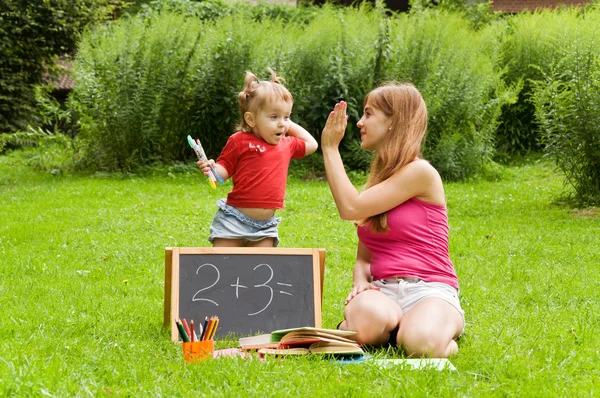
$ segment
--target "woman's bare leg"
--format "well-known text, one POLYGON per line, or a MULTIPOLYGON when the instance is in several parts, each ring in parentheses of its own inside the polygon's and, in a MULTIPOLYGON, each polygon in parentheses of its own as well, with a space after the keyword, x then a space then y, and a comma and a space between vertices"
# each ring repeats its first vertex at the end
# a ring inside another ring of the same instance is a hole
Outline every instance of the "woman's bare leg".
POLYGON ((464 326, 463 317, 455 307, 443 299, 431 297, 420 301, 403 316, 398 335, 397 343, 402 346, 407 355, 415 357, 448 357, 454 355, 458 352, 458 346, 455 340, 463 330, 464 326))
POLYGON ((399 323, 402 317, 401 309, 393 300, 383 293, 376 290, 368 290, 360 293, 351 300, 346 307, 345 312, 345 319, 339 327, 343 330, 353 330, 358 333, 352 337, 357 343, 377 346, 381 346, 389 341, 390 333, 399 323))

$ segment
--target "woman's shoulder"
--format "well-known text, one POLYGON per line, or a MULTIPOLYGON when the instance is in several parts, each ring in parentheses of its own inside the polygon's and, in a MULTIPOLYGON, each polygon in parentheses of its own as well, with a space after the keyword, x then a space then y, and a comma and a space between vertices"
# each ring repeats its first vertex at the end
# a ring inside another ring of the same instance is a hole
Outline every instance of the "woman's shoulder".
POLYGON ((441 177, 438 172, 427 160, 418 158, 405 166, 406 172, 411 174, 411 180, 415 182, 417 186, 416 193, 414 197, 422 201, 441 205, 445 204, 445 197, 443 185, 441 177))
POLYGON ((439 174, 437 170, 426 160, 421 158, 416 158, 411 162, 409 163, 402 169, 412 173, 418 174, 420 178, 426 178, 441 179, 439 174))

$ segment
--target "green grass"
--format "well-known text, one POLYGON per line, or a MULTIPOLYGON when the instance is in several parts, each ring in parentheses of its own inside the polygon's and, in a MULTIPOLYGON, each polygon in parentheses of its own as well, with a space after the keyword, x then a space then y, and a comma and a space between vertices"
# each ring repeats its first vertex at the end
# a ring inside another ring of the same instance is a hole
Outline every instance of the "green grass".
MULTIPOLYGON (((459 354, 451 360, 459 372, 415 371, 400 368, 382 369, 368 364, 340 366, 313 358, 261 361, 223 359, 186 367, 179 347, 169 340, 169 331, 163 328, 164 247, 206 247, 209 224, 216 208, 215 201, 226 194, 227 186, 214 191, 193 168, 182 167, 141 176, 98 175, 92 176, 67 176, 35 171, 19 164, 15 157, 1 156, 0 167, 0 396, 431 396, 597 396, 600 379, 599 352, 599 315, 600 213, 594 209, 579 213, 555 204, 562 191, 562 179, 547 163, 532 162, 506 169, 500 182, 480 181, 446 184, 450 222, 451 257, 457 268, 467 323, 459 354)), ((353 224, 340 220, 325 182, 291 177, 280 233, 283 247, 325 247, 327 252, 323 315, 323 327, 333 327, 342 317, 343 301, 350 287, 356 240, 353 224)), ((376 351, 377 356, 399 357, 399 352, 376 351)), ((232 346, 234 341, 217 341, 217 349, 232 346)))

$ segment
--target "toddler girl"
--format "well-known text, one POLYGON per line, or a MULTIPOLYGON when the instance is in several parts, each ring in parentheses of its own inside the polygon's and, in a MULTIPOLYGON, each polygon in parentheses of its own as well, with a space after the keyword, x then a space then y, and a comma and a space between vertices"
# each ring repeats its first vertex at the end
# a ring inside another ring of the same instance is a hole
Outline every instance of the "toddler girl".
POLYGON ((252 72, 246 72, 243 91, 239 93, 241 120, 238 126, 238 131, 230 137, 216 162, 212 160, 196 162, 203 172, 208 175, 211 165, 224 180, 232 177, 233 187, 226 200, 222 199, 217 202, 218 208, 210 228, 209 241, 216 247, 275 247, 279 244, 278 225, 282 219, 275 217, 275 210, 284 208, 284 201, 289 163, 292 158, 302 158, 315 152, 318 147, 317 141, 303 128, 290 120, 293 103, 292 94, 281 84, 281 80, 270 67, 271 80, 259 80, 252 72))

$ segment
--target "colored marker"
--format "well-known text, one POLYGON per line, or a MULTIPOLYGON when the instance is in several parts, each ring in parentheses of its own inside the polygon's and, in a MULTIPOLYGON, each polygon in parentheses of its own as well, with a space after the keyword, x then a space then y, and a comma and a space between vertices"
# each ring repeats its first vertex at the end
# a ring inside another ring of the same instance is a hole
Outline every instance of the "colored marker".
POLYGON ((200 338, 199 339, 196 335, 196 340, 200 341, 201 339, 202 341, 202 334, 204 331, 204 329, 202 329, 202 325, 200 322, 198 325, 198 336, 200 336, 200 338))
MULTIPOLYGON (((207 159, 207 157, 204 151, 199 139, 198 138, 195 142, 197 145, 202 157, 205 159, 207 159)), ((220 175, 216 171, 213 166, 210 166, 211 169, 214 175, 219 182, 220 184, 224 184, 224 181, 220 175)))
MULTIPOLYGON (((196 143, 189 134, 187 137, 188 143, 193 149, 197 155, 198 159, 203 161, 208 162, 206 155, 200 143, 196 143)), ((208 177, 209 177, 209 182, 213 188, 216 188, 216 183, 217 179, 222 185, 225 182, 212 166, 209 165, 210 169, 208 177)))

